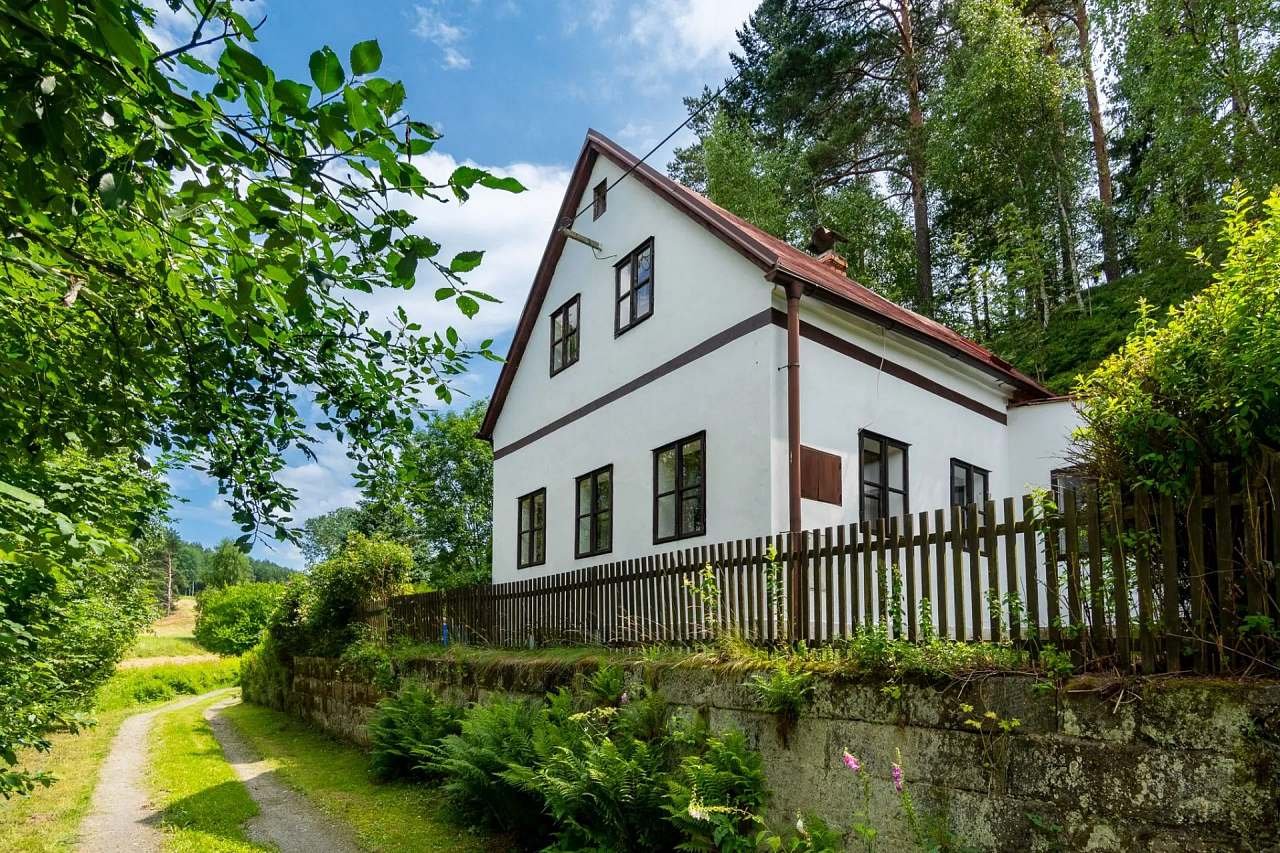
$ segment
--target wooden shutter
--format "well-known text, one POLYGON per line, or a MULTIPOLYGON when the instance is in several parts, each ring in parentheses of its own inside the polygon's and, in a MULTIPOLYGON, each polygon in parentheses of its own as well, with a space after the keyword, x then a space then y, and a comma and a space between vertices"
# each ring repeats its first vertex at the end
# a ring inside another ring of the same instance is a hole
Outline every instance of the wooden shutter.
POLYGON ((842 505, 842 458, 838 455, 801 445, 801 497, 838 505, 842 505))

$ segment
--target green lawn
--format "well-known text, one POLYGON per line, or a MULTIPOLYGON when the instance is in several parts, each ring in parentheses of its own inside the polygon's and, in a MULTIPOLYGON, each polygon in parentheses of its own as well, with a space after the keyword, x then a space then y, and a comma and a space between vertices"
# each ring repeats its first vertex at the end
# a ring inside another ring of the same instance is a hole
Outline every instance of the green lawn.
POLYGON ((193 637, 181 636, 154 636, 144 635, 139 637, 127 656, 131 658, 140 658, 163 657, 208 654, 210 653, 198 644, 193 637))
POLYGON ((286 782, 305 793, 316 806, 336 820, 351 826, 361 846, 373 851, 479 851, 507 849, 506 845, 476 836, 445 819, 441 795, 427 786, 394 783, 376 783, 371 780, 367 755, 351 745, 337 741, 285 714, 253 705, 240 704, 227 709, 226 716, 260 754, 271 756, 277 771, 286 782))
POLYGON ((148 781, 166 833, 165 850, 173 851, 223 851, 230 853, 271 849, 249 841, 243 829, 244 823, 258 813, 258 808, 223 756, 222 751, 203 715, 207 706, 226 697, 220 697, 160 716, 152 730, 148 781))

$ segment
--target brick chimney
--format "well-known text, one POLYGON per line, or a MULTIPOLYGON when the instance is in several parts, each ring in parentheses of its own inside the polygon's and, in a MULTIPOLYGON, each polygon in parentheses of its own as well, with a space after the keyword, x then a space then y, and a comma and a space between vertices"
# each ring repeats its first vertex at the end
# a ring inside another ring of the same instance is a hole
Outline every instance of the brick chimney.
POLYGON ((817 257, 817 261, 835 270, 841 274, 846 274, 848 266, 847 259, 832 249, 828 249, 817 257))

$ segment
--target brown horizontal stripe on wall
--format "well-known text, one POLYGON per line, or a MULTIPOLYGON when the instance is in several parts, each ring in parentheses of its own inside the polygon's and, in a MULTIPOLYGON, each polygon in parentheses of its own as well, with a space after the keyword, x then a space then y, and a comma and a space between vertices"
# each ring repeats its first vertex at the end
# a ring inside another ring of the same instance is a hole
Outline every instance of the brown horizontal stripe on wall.
POLYGON ((639 389, 743 336, 770 324, 773 309, 767 309, 721 331, 656 367, 521 438, 501 448, 495 449, 493 458, 497 459, 516 451, 597 410, 639 389))
MULTIPOLYGON (((919 373, 859 346, 817 326, 801 321, 800 326, 801 337, 873 367, 881 370, 885 373, 950 401, 1001 424, 1007 424, 1007 413, 985 405, 919 373)), ((772 308, 772 324, 786 329, 786 313, 772 308)))

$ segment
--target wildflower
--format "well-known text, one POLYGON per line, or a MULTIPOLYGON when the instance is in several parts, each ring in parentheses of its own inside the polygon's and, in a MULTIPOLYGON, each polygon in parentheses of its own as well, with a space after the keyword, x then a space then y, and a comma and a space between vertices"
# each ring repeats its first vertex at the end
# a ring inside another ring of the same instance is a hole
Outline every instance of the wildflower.
POLYGON ((892 766, 891 775, 895 791, 900 794, 903 792, 904 783, 903 780, 903 771, 901 765, 895 762, 892 766))
POLYGON ((808 837, 806 831, 805 824, 801 813, 797 812, 795 825, 797 833, 803 837, 808 837))
POLYGON ((709 812, 700 800, 696 786, 691 791, 690 799, 687 809, 687 814, 694 820, 704 822, 710 819, 709 812))
POLYGON ((842 762, 849 770, 855 773, 860 772, 861 766, 860 762, 856 757, 846 750, 842 753, 842 762))
POLYGON ((624 706, 628 705, 630 701, 629 692, 624 691, 619 698, 619 705, 624 706))

